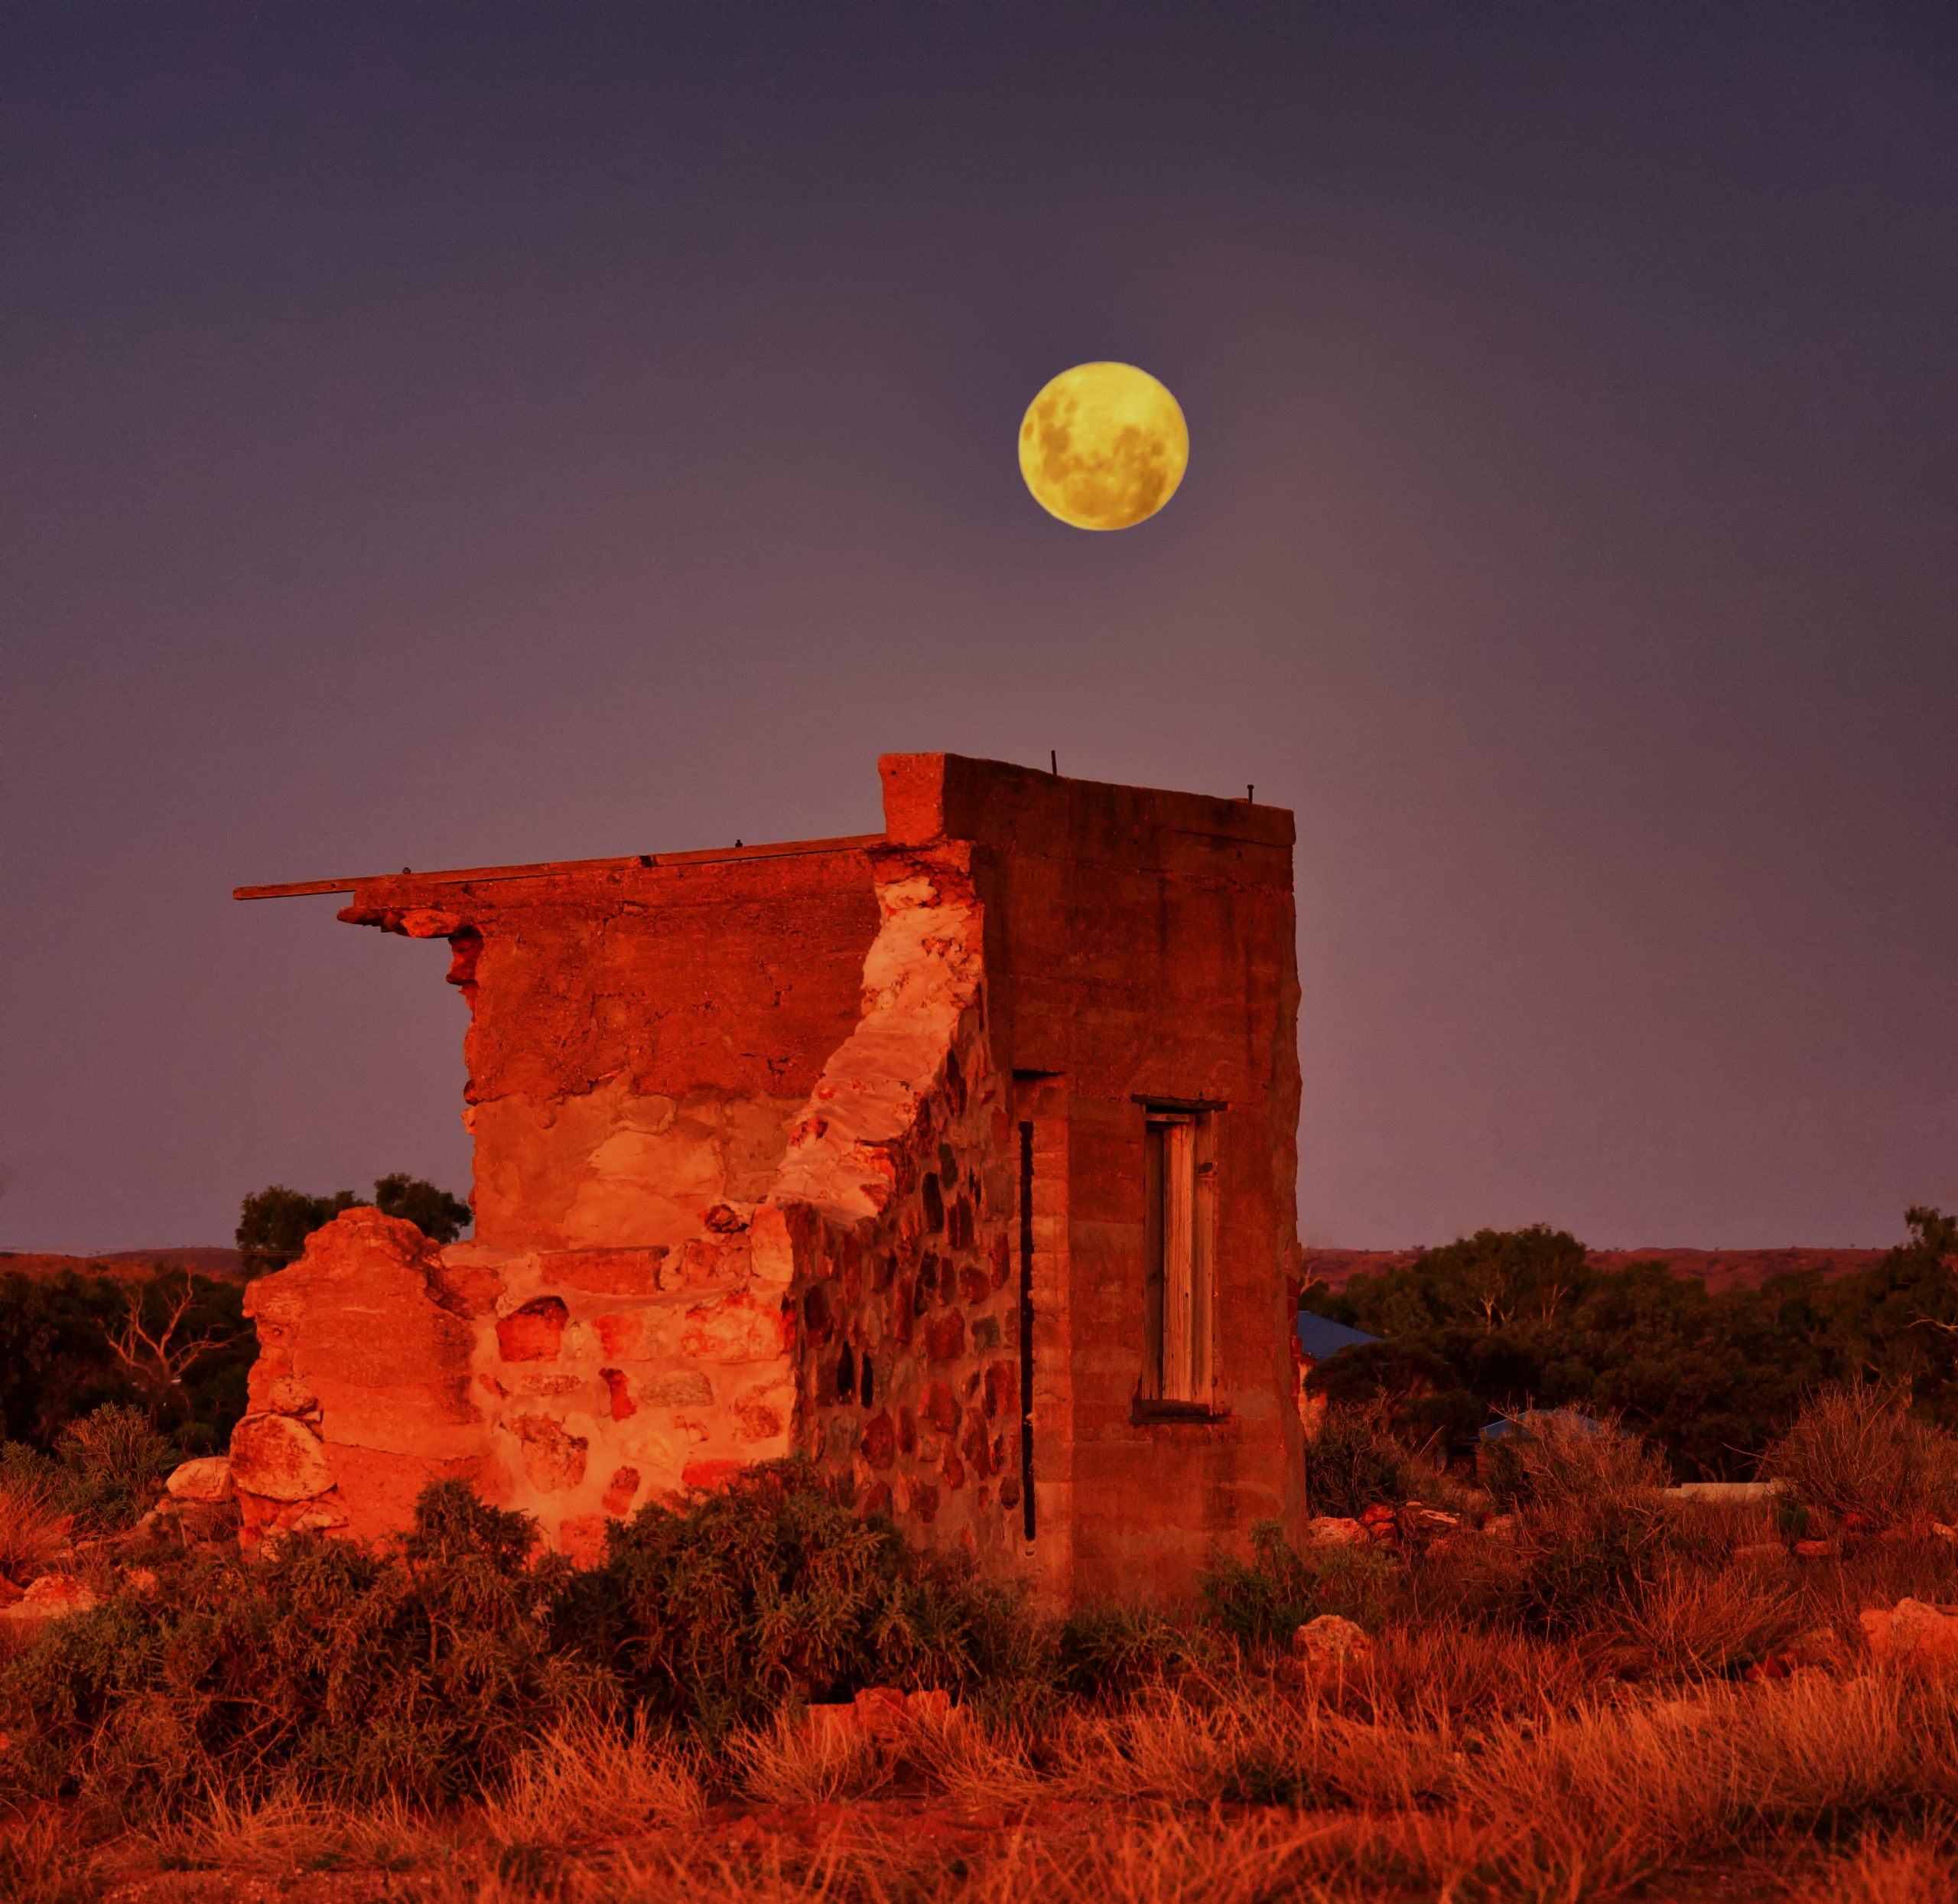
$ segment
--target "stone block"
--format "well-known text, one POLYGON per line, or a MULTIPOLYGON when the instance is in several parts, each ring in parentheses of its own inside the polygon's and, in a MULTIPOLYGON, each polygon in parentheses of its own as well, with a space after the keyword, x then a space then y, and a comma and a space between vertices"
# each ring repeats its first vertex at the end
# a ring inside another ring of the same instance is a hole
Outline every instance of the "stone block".
POLYGON ((318 1398, 309 1385, 291 1375, 278 1377, 267 1385, 264 1399, 265 1411, 304 1417, 319 1413, 318 1398))
POLYGON ((668 1369, 652 1375, 642 1382, 640 1392, 648 1406, 676 1407, 711 1404, 714 1398, 712 1388, 706 1374, 694 1369, 668 1369))
POLYGON ((506 1417, 504 1424, 521 1442, 523 1469, 531 1485, 542 1493, 558 1493, 575 1489, 584 1480, 589 1445, 587 1439, 571 1434, 561 1422, 547 1415, 518 1415, 506 1417))
POLYGON ((965 1324, 963 1313, 955 1310, 932 1317, 926 1326, 924 1339, 925 1352, 930 1361, 942 1363, 958 1360, 965 1352, 965 1324))
POLYGON ((320 1440, 307 1426, 288 1416, 268 1414, 246 1415, 233 1430, 229 1467, 232 1483, 242 1492, 281 1502, 305 1500, 325 1493, 334 1486, 334 1473, 320 1440))
POLYGON ((778 1302, 761 1300, 743 1290, 713 1303, 688 1309, 681 1341, 681 1353, 694 1359, 717 1362, 741 1362, 773 1359, 787 1352, 791 1334, 778 1302))
POLYGON ((864 1459, 873 1468, 883 1470, 892 1465, 896 1453, 895 1426, 889 1413, 880 1410, 864 1424, 857 1445, 864 1459))
POLYGON ((499 1356, 505 1362, 556 1360, 558 1357, 570 1313, 562 1298, 548 1295, 530 1300, 495 1323, 499 1356))
POLYGON ((230 1499, 234 1491, 229 1460, 225 1456, 197 1458, 181 1463, 165 1481, 166 1491, 173 1499, 211 1503, 230 1499))
POLYGON ((633 1359, 638 1354, 644 1330, 644 1318, 638 1313, 613 1313, 597 1317, 595 1323, 602 1352, 610 1361, 622 1361, 633 1359))
POLYGON ((540 1275, 546 1283, 581 1293, 601 1296, 651 1297, 660 1291, 669 1249, 665 1245, 637 1249, 596 1249, 554 1252, 540 1259, 540 1275))

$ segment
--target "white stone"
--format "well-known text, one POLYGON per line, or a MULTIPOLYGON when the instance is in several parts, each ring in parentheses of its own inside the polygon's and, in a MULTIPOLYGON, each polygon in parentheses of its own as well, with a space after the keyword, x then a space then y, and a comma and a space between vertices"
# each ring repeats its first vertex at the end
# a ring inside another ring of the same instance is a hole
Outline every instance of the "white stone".
POLYGON ((234 1490, 229 1457, 220 1456, 194 1459, 180 1464, 165 1482, 166 1492, 176 1500, 214 1503, 231 1498, 234 1490))

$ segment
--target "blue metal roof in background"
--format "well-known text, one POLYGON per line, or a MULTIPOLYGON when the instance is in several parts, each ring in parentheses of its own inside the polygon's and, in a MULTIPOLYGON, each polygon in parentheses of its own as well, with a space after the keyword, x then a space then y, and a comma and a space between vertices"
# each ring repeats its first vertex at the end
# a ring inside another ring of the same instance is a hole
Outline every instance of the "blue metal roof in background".
POLYGON ((1533 1419, 1550 1420, 1565 1424, 1577 1432, 1593 1436, 1607 1434, 1620 1434, 1623 1432, 1577 1409, 1566 1405, 1549 1410, 1528 1411, 1521 1417, 1501 1417, 1484 1426, 1480 1432, 1482 1440, 1496 1442, 1519 1435, 1530 1439, 1530 1423, 1533 1419))
POLYGON ((1383 1339, 1314 1313, 1301 1310, 1296 1316, 1296 1332, 1303 1354, 1313 1361, 1323 1360, 1348 1347, 1378 1342, 1383 1339))

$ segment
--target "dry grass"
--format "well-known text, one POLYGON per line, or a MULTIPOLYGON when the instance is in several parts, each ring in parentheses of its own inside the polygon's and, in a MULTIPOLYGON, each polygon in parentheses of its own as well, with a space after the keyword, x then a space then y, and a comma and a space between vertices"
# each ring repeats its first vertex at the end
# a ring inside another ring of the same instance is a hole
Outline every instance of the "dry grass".
POLYGON ((578 1710, 516 1754, 489 1791, 447 1812, 333 1801, 326 1775, 244 1802, 216 1758, 190 1757, 161 1824, 123 1834, 85 1811, 29 1812, 0 1833, 0 1896, 50 1904, 101 1895, 161 1899, 290 1896, 298 1904, 414 1897, 454 1904, 547 1898, 555 1904, 1613 1904, 1710 1897, 1709 1873, 1727 1873, 1732 1904, 1942 1904, 1958 1892, 1958 1682, 1876 1667, 1861 1649, 1856 1613, 1900 1597, 1958 1600, 1958 1552, 1932 1541, 1873 1539, 1840 1558, 1736 1557, 1765 1531, 1757 1510, 1665 1522, 1641 1460, 1611 1440, 1548 1437, 1521 1460, 1518 1538, 1446 1557, 1414 1556, 1390 1576, 1392 1606, 1370 1650, 1318 1669, 1213 1636, 1202 1646, 1150 1643, 1153 1667, 1101 1680, 1128 1693, 971 1701, 954 1719, 881 1741, 792 1710, 717 1738, 578 1710), (1764 1678, 1745 1671, 1823 1625, 1843 1643, 1833 1666, 1764 1678), (110 1891, 144 1873, 176 1889, 110 1891))
POLYGON ((1875 1384, 1859 1384, 1820 1391, 1806 1404, 1799 1418, 1764 1456, 1761 1472, 1787 1481, 1799 1501, 1833 1515, 1859 1514, 1872 1527, 1921 1526, 1958 1517, 1958 1437, 1911 1413, 1908 1395, 1875 1384))
POLYGON ((346 1867, 391 1871, 424 1863, 440 1853, 446 1842, 437 1820, 399 1800, 346 1805, 287 1790, 271 1792, 248 1802, 213 1792, 197 1808, 154 1824, 139 1838, 122 1847, 123 1867, 160 1863, 166 1868, 262 1876, 346 1867))
POLYGON ((1958 1860, 1954 1860, 1951 1837, 1946 1833, 1871 1836, 1852 1854, 1837 1861, 1797 1893, 1801 1904, 1949 1904, 1958 1894, 1958 1860))
POLYGON ((785 1710, 768 1725, 744 1730, 730 1740, 729 1755, 739 1788, 750 1797, 776 1805, 831 1804, 867 1798, 889 1785, 894 1759, 872 1739, 857 1733, 812 1727, 799 1712, 785 1710))
MULTIPOLYGON (((1670 1874, 1710 1868, 1761 1873, 1751 1899, 1847 1904, 1926 1904, 1953 1896, 1951 1834, 1958 1829, 1958 1688, 1870 1672, 1588 1697, 1560 1707, 1563 1681, 1543 1673, 1533 1713, 1475 1716, 1364 1685, 1293 1684, 1254 1675, 1159 1689, 1117 1710, 1074 1712, 1036 1735, 974 1719, 912 1736, 902 1747, 838 1744, 791 1721, 743 1735, 711 1762, 659 1736, 582 1720, 544 1742, 491 1802, 447 1818, 275 1798, 247 1809, 216 1803, 115 1858, 125 1873, 143 1857, 211 1875, 366 1872, 374 1887, 333 1896, 417 1896, 459 1904, 548 1896, 561 1904, 1264 1904, 1283 1897, 1335 1904, 1508 1904, 1671 1896, 1670 1874)), ((1436 1652, 1445 1678, 1470 1684, 1465 1664, 1436 1652)), ((1378 1669, 1392 1683, 1412 1671, 1413 1655, 1378 1669)))
POLYGON ((519 1844, 558 1848, 663 1828, 696 1825, 706 1808, 698 1753, 681 1741, 651 1733, 642 1715, 626 1727, 584 1716, 558 1727, 516 1762, 503 1788, 480 1808, 481 1821, 491 1840, 501 1845, 519 1844))
POLYGON ((1584 1636, 1579 1645, 1619 1671, 1646 1677, 1699 1678, 1722 1676, 1775 1652, 1813 1622, 1799 1583, 1786 1566, 1769 1570, 1741 1564, 1711 1570, 1669 1555, 1659 1563, 1653 1580, 1639 1595, 1610 1605, 1584 1636))
POLYGON ((0 1818, 0 1895, 13 1904, 66 1904, 95 1894, 99 1861, 96 1850, 84 1842, 80 1818, 74 1814, 51 1807, 37 1807, 11 1817, 0 1818))
POLYGON ((69 1541, 73 1518, 60 1509, 53 1483, 24 1474, 9 1474, 0 1484, 0 1574, 18 1580, 44 1568, 69 1541))

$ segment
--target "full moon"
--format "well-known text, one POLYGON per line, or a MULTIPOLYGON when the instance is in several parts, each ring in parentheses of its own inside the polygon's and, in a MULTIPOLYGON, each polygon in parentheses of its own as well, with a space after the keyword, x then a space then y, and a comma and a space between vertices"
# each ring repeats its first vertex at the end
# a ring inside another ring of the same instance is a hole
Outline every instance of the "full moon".
POLYGON ((1027 409, 1020 431, 1019 454, 1023 474, 1033 496, 1055 517, 1077 528, 1099 531, 1124 529, 1146 520, 1167 503, 1182 479, 1188 459, 1188 432, 1182 412, 1170 392, 1157 379, 1133 366, 1114 362, 1093 362, 1070 368, 1047 382, 1027 409))

